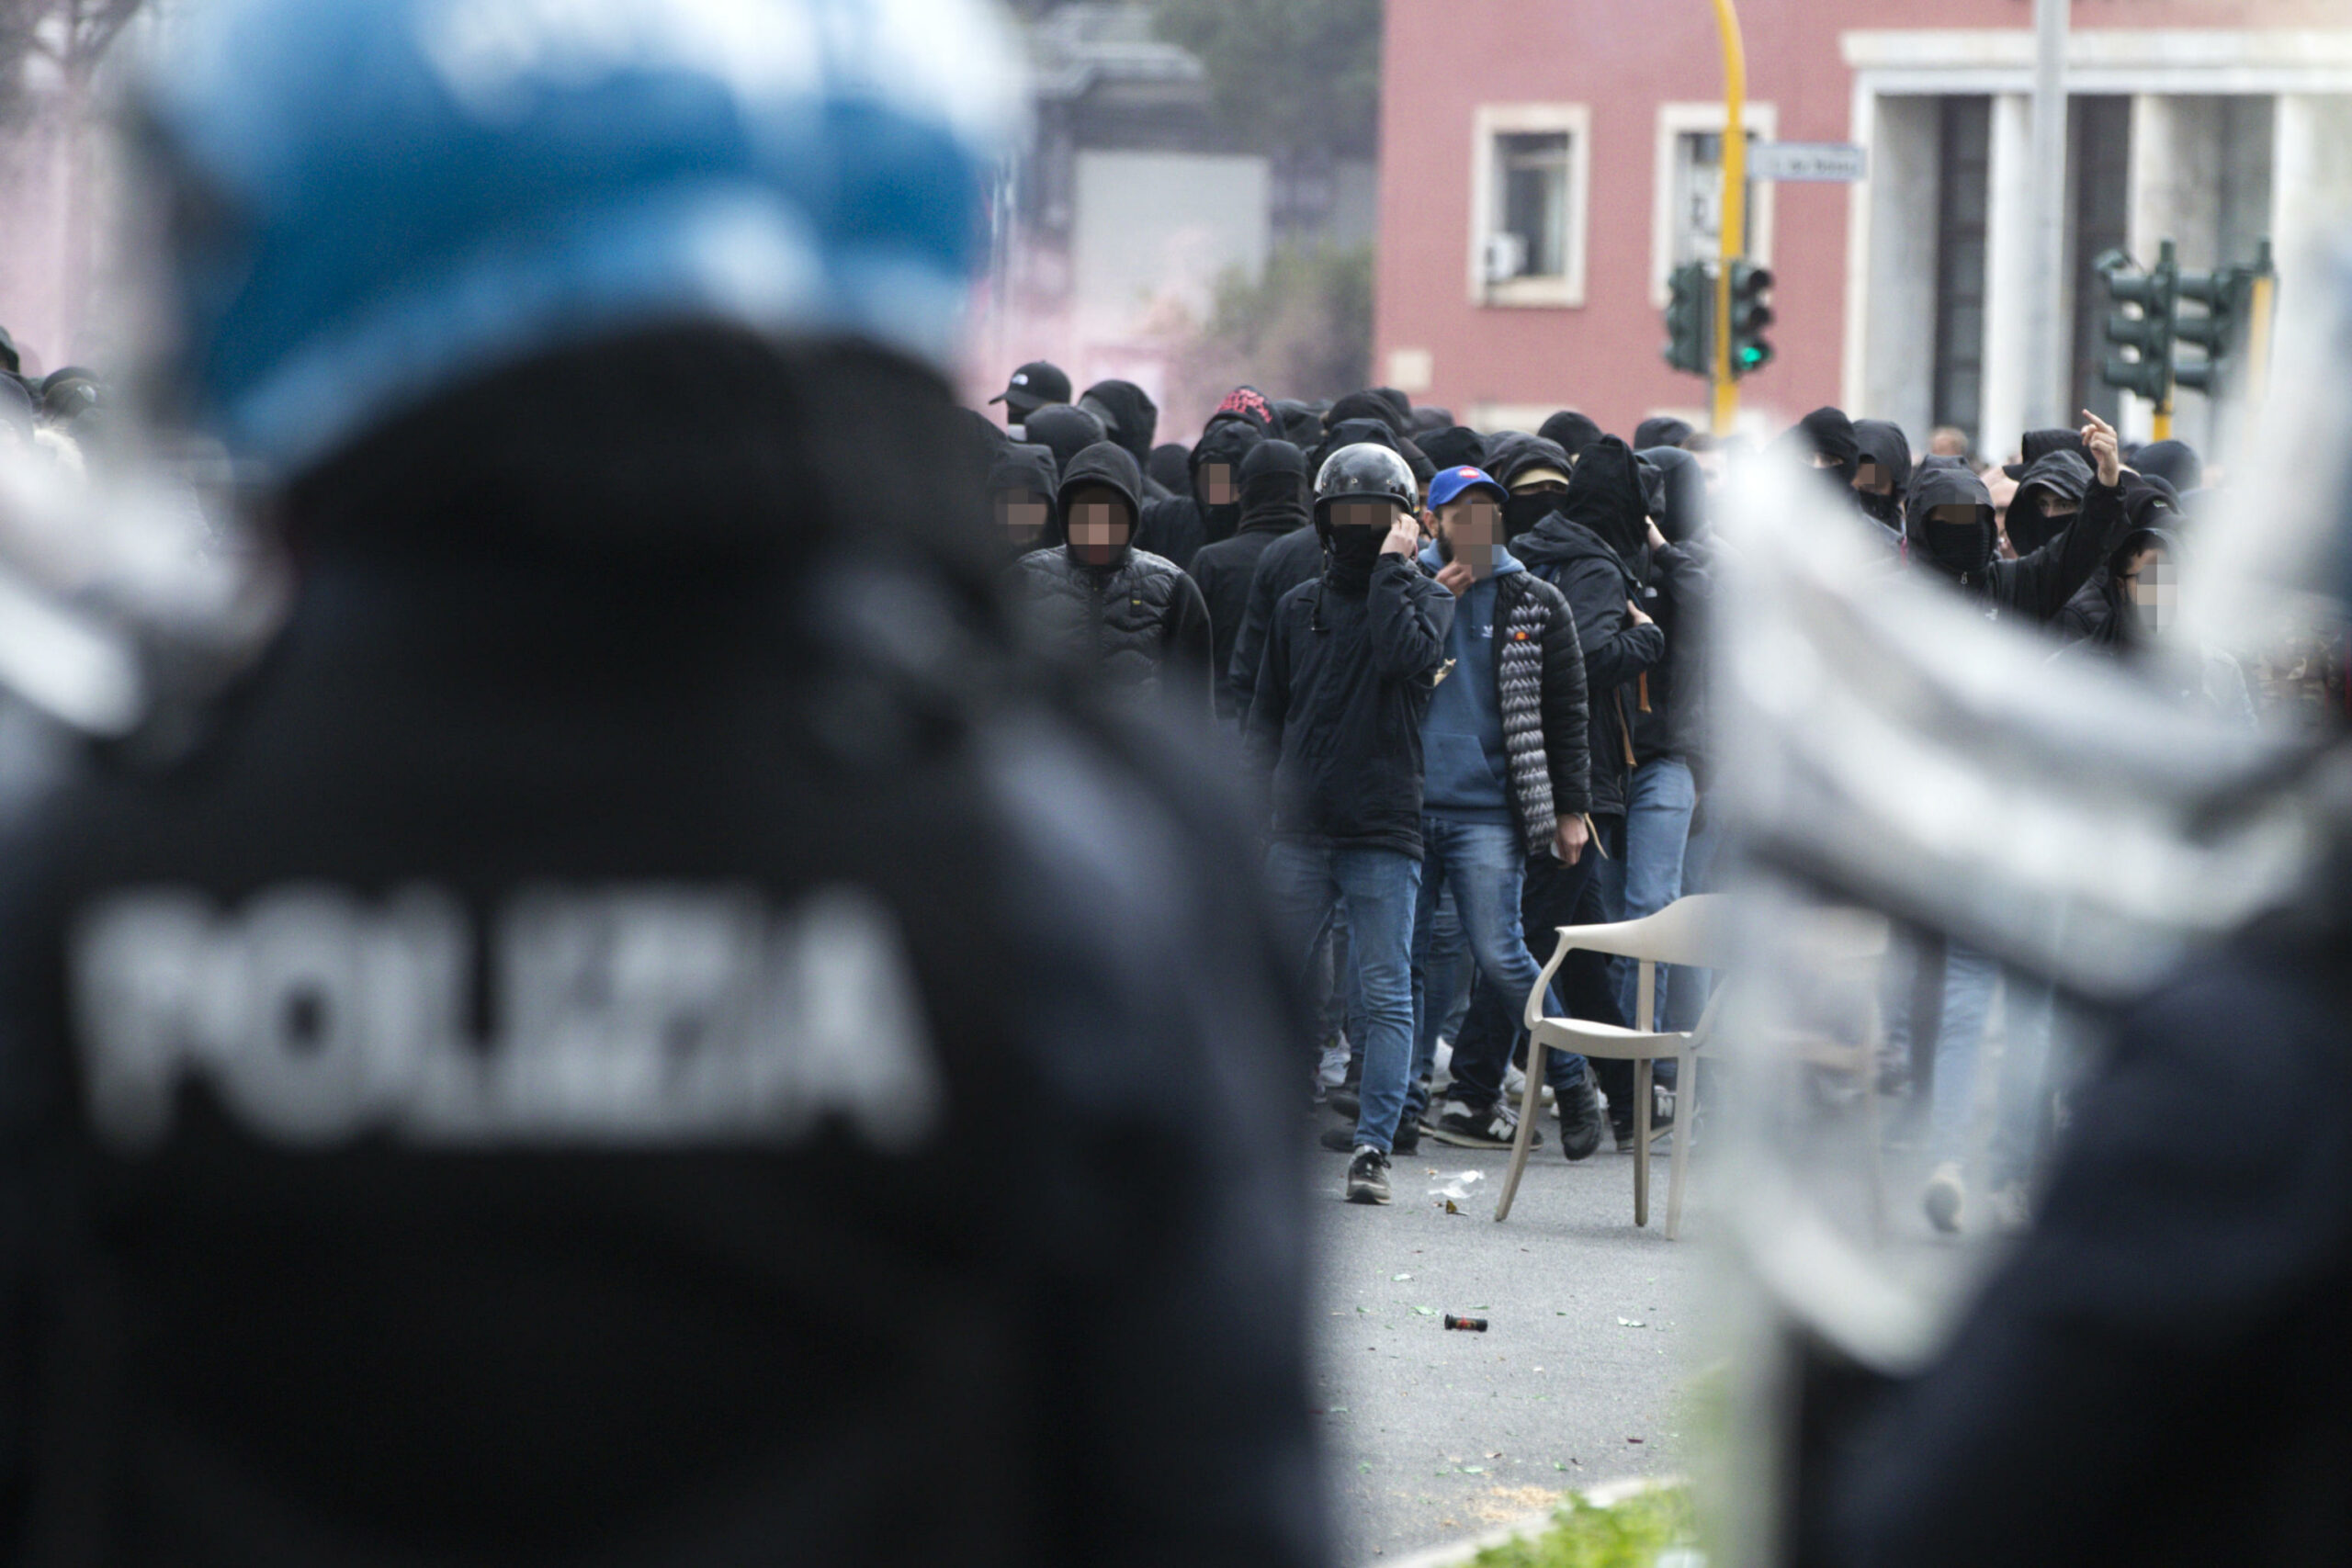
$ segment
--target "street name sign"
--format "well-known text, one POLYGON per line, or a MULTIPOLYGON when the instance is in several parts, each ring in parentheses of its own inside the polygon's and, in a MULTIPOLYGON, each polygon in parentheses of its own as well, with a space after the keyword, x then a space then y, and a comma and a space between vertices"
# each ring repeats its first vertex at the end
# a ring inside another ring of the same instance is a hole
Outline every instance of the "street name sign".
POLYGON ((1747 167, 1750 179, 1778 182, 1858 182, 1867 175, 1867 152, 1862 146, 1848 143, 1780 141, 1753 143, 1747 151, 1747 167))

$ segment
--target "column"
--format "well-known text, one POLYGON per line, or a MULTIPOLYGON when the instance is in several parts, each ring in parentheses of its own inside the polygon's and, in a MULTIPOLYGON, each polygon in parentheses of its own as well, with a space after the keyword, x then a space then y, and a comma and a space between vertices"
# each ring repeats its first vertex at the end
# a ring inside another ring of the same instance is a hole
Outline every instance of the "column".
POLYGON ((1978 445, 1981 455, 1997 461, 2019 450, 2030 377, 2054 374, 2054 345, 2031 344, 2029 297, 2033 259, 2030 97, 2019 94, 1997 96, 1993 101, 1987 180, 1986 287, 1982 403, 1978 445))
POLYGON ((1860 266, 1866 307, 1860 323, 1859 378, 1848 380, 1847 405, 1853 413, 1893 421, 1905 429, 1916 452, 1922 452, 1932 423, 1937 313, 1940 99, 1931 96, 1871 96, 1869 181, 1849 199, 1868 205, 1860 216, 1868 236, 1860 266))

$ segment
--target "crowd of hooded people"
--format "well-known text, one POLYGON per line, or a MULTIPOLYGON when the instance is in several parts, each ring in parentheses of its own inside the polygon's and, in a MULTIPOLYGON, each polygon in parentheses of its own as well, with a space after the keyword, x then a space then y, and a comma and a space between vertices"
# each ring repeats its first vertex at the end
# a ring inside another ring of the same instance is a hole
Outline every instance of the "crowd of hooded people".
MULTIPOLYGON (((1104 380, 1077 395, 1058 367, 1025 364, 998 398, 1006 423, 975 420, 989 456, 989 501, 1032 632, 1114 704, 1166 704, 1225 730, 1260 794, 1271 894, 1321 1012, 1312 1095, 1343 1118, 1320 1141, 1347 1158, 1346 1197, 1385 1203, 1389 1158, 1430 1138, 1457 1146, 1506 1147, 1516 1138, 1525 1055, 1521 1016, 1559 926, 1644 918, 1714 879, 1705 629, 1722 550, 1709 510, 1739 451, 1675 417, 1645 419, 1629 441, 1566 409, 1534 431, 1477 431, 1383 387, 1317 404, 1234 389, 1191 447, 1159 443, 1154 400, 1130 381, 1104 380)), ((2145 660, 2171 626, 2182 552, 2177 523, 2210 492, 2197 453, 2178 440, 2126 447, 2106 422, 2030 432, 2010 461, 1974 463, 1962 431, 1939 428, 1919 457, 1900 425, 1823 407, 1779 435, 1772 454, 1820 472, 1897 570, 1938 578, 1998 620, 2036 629, 2062 660, 2114 659, 2176 672, 2181 661, 2145 660)), ((1981 953, 1925 938, 1892 983, 1884 1089, 1916 1099, 1912 1126, 1930 1149, 1927 1216, 1949 1231, 1971 1215, 1966 1154, 1979 1045, 1996 1006, 2007 1012, 2000 1121, 1979 1185, 1999 1221, 2019 1220, 2050 1100, 2048 994, 1981 953)), ((1691 1027, 1704 1004, 1705 975, 1661 970, 1645 1019, 1631 962, 1577 950, 1556 972, 1550 1010, 1617 1026, 1691 1027)), ((1540 1100, 1556 1109, 1558 1149, 1572 1162, 1638 1136, 1633 1065, 1546 1052, 1540 1100)), ((2231 724, 2253 724, 2259 699, 2303 701, 2303 671, 2248 672, 2217 652, 2189 662, 2175 694, 2231 724)), ((1674 1125, 1672 1063, 1652 1083, 1651 1135, 1674 1125)))

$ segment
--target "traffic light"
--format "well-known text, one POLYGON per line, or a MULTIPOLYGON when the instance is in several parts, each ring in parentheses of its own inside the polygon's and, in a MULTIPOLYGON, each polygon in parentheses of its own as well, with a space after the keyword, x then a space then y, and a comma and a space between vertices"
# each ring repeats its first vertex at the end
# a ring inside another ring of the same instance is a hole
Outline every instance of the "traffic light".
POLYGON ((1665 314, 1668 338, 1663 352, 1667 361, 1673 368, 1704 377, 1712 376, 1713 281, 1706 263, 1691 262, 1676 268, 1669 278, 1670 299, 1665 314))
POLYGON ((1730 371, 1735 379, 1765 368, 1775 356, 1775 348, 1762 334, 1777 319, 1767 297, 1774 286, 1774 275, 1765 267, 1741 258, 1732 263, 1730 319, 1731 322, 1730 371))
POLYGON ((2173 242, 2164 241, 2156 268, 2144 274, 2134 271, 2130 257, 2120 250, 2107 251, 2094 261, 2094 268, 2104 276, 2112 302, 2120 308, 2109 316, 2104 333, 2107 342, 2132 352, 2134 357, 2107 356, 2100 372, 2106 384, 2132 393, 2165 410, 2170 406, 2177 272, 2173 242))
POLYGON ((2260 241, 2252 265, 2221 268, 2207 274, 2180 274, 2176 287, 2178 297, 2204 306, 2204 315, 2177 315, 2173 333, 2177 341, 2194 344, 2205 351, 2203 362, 2176 365, 2175 382, 2218 399, 2226 383, 2245 362, 2255 327, 2256 288, 2274 276, 2269 241, 2260 241))

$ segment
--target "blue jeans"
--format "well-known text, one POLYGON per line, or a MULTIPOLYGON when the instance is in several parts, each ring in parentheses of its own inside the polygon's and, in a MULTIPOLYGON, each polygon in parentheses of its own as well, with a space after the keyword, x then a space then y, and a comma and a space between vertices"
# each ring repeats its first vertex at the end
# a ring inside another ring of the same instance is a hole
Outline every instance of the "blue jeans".
POLYGON ((1303 973, 1344 898, 1363 1030, 1357 1142, 1389 1153, 1404 1104, 1412 1053, 1413 1007, 1410 951, 1421 863, 1410 856, 1388 850, 1325 848, 1278 840, 1268 852, 1267 877, 1276 913, 1290 934, 1303 973))
MULTIPOLYGON (((1687 763, 1662 757, 1641 764, 1629 777, 1624 853, 1600 870, 1604 904, 1611 920, 1635 920, 1657 912, 1682 896, 1685 858, 1697 796, 1693 777, 1687 763)), ((1638 966, 1632 959, 1611 960, 1611 981, 1622 1014, 1629 1024, 1637 1020, 1638 966)), ((1671 969, 1662 964, 1655 971, 1654 1027, 1676 1016, 1671 1005, 1671 969)))
MULTIPOLYGON (((1510 998, 1482 975, 1474 975, 1473 1000, 1455 1041, 1450 1099, 1457 1104, 1484 1109, 1499 1101, 1505 1071, 1526 1036, 1521 1022, 1527 992, 1510 998)), ((1573 868, 1545 852, 1524 861, 1521 914, 1523 939, 1532 956, 1540 947, 1548 960, 1558 925, 1595 923, 1601 919, 1595 874, 1600 853, 1589 846, 1573 868)), ((1555 976, 1553 994, 1566 1017, 1622 1024, 1606 982, 1603 955, 1581 950, 1570 954, 1555 976)), ((1546 1079, 1560 1096, 1580 1089, 1589 1069, 1606 1091, 1631 1082, 1630 1064, 1607 1061, 1590 1064, 1581 1055, 1548 1050, 1545 1055, 1546 1079)), ((1620 818, 1596 818, 1600 841, 1615 852, 1622 838, 1620 818)))
MULTIPOLYGON (((1930 1119, 1932 1157, 1939 1163, 1965 1160, 1976 1094, 1976 1068, 1996 982, 2003 979, 2002 964, 1992 957, 1955 940, 1948 944, 1942 1016, 1936 1047, 1930 1119)), ((2046 1066, 2052 1020, 2051 988, 2011 971, 2003 987, 2005 1015, 2003 1079, 1998 1089, 1995 1134, 1991 1149, 1994 1185, 2025 1178, 2034 1153, 2047 1087, 2046 1066)))
POLYGON ((1421 822, 1425 848, 1419 894, 1413 954, 1415 1045, 1405 1114, 1418 1118, 1425 1109, 1440 1027, 1452 1011, 1462 979, 1458 966, 1439 948, 1436 914, 1441 889, 1451 889, 1462 935, 1481 975, 1504 996, 1522 1007, 1542 972, 1521 935, 1521 891, 1525 857, 1515 825, 1469 822, 1427 814, 1421 822))

